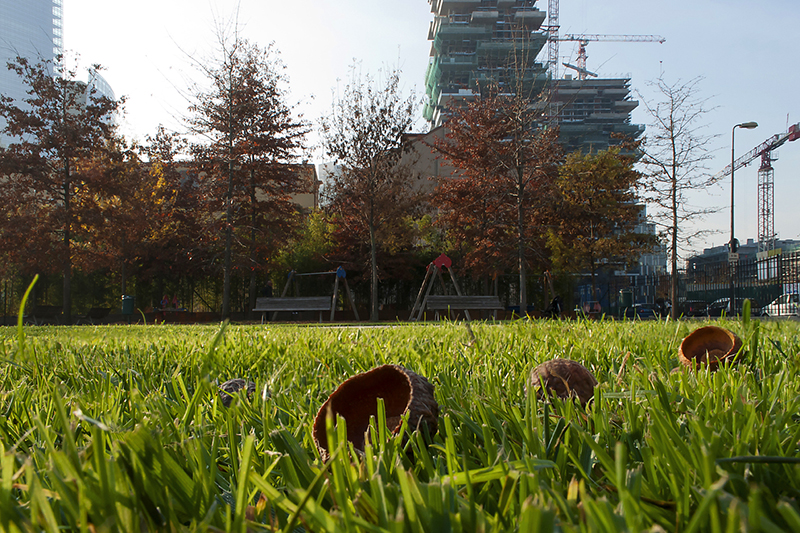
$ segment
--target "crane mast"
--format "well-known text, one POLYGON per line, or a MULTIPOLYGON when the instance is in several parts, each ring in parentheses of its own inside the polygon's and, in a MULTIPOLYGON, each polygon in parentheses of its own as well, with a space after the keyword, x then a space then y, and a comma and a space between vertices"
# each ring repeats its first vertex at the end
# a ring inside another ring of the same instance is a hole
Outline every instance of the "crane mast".
POLYGON ((771 163, 778 158, 773 157, 773 151, 766 151, 761 154, 761 164, 758 173, 758 251, 762 252, 774 249, 776 236, 774 229, 774 215, 773 211, 774 203, 774 171, 771 163))
POLYGON ((548 67, 551 73, 551 78, 558 79, 558 63, 559 41, 558 37, 559 27, 559 0, 549 0, 548 5, 547 25, 548 41, 548 67))

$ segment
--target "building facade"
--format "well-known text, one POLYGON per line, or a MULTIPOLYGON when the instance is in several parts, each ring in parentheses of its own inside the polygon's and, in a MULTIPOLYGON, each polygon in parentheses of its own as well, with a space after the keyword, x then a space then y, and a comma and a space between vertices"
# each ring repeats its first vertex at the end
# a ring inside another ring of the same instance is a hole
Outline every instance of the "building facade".
POLYGON ((603 79, 599 78, 573 79, 568 74, 564 78, 551 81, 550 103, 559 126, 560 139, 565 151, 570 152, 579 150, 585 153, 595 153, 619 144, 625 139, 637 139, 644 131, 644 125, 631 124, 631 114, 639 102, 630 98, 630 79, 624 78, 603 79))
POLYGON ((547 14, 535 7, 536 0, 429 0, 434 18, 429 27, 428 38, 432 43, 425 85, 427 99, 424 109, 424 116, 433 129, 445 122, 448 109, 472 98, 485 87, 492 85, 501 92, 515 92, 515 88, 521 86, 528 90, 545 87, 547 78, 546 67, 535 60, 547 41, 546 34, 539 30, 547 14))
POLYGON ((520 89, 540 106, 547 109, 547 116, 560 127, 560 138, 566 152, 579 150, 585 153, 601 151, 629 139, 636 139, 644 132, 644 126, 631 124, 631 113, 639 104, 630 97, 630 78, 603 79, 581 76, 574 80, 570 74, 554 80, 547 68, 547 59, 542 51, 548 43, 546 13, 536 7, 537 0, 428 0, 434 17, 429 27, 428 38, 431 42, 429 64, 425 81, 427 99, 423 115, 433 130, 446 122, 449 109, 472 99, 490 85, 505 94, 517 94, 520 89))
MULTIPOLYGON (((7 69, 6 64, 13 61, 16 57, 24 57, 33 63, 43 60, 52 60, 63 51, 62 21, 63 15, 62 0, 0 0, 0 94, 20 101, 27 97, 26 88, 17 74, 7 69)), ((7 145, 9 140, 0 135, 0 144, 7 145)), ((0 118, 0 130, 6 126, 0 118)))

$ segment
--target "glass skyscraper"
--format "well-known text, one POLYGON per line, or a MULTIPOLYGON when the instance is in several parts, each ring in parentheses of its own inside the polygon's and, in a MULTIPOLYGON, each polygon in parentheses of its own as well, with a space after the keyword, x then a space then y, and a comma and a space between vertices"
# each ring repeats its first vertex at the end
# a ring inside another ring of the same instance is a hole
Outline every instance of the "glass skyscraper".
MULTIPOLYGON (((53 60, 56 55, 62 53, 63 46, 62 37, 62 0, 0 0, 0 93, 19 102, 27 96, 25 88, 17 74, 7 69, 6 64, 18 56, 27 58, 34 64, 41 59, 53 60)), ((4 122, 0 118, 0 129, 4 128, 4 122)), ((0 143, 6 143, 4 138, 0 135, 0 143)))

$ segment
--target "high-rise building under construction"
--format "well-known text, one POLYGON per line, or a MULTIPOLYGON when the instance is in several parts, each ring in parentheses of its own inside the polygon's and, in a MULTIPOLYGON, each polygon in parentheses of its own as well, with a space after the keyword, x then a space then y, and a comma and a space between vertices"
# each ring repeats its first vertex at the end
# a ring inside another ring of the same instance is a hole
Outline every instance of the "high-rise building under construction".
POLYGON ((560 79, 555 78, 557 58, 543 58, 541 52, 552 38, 551 28, 544 26, 548 14, 536 7, 536 0, 428 0, 434 17, 429 29, 428 38, 432 43, 429 64, 425 82, 427 98, 423 115, 433 129, 446 121, 448 110, 473 98, 491 84, 502 93, 515 93, 522 88, 531 99, 533 104, 543 106, 543 114, 559 125, 562 143, 567 151, 595 152, 621 142, 622 137, 634 138, 639 136, 645 128, 631 123, 630 114, 639 103, 630 99, 630 80, 626 78, 605 79, 593 78, 578 72, 575 78, 568 74, 560 79))
POLYGON ((424 112, 426 120, 434 127, 441 125, 449 108, 473 97, 488 85, 493 83, 501 92, 507 92, 520 83, 528 90, 546 80, 546 67, 535 60, 546 43, 546 35, 539 30, 547 14, 534 7, 535 0, 429 0, 434 18, 430 25, 428 38, 432 43, 430 61, 426 76, 426 93, 428 97, 424 112))

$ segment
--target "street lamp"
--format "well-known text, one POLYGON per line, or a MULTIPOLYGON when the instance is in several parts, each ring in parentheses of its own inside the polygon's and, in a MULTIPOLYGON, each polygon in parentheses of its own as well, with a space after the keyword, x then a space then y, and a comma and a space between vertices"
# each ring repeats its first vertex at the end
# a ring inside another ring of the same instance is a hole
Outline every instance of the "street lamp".
MULTIPOLYGON (((734 154, 735 138, 735 128, 750 129, 754 129, 759 125, 755 122, 744 122, 733 126, 731 138, 731 216, 730 229, 731 233, 729 247, 729 255, 738 252, 738 245, 735 238, 734 227, 734 174, 735 158, 734 154)), ((732 260, 734 256, 729 256, 730 288, 730 295, 729 308, 732 315, 735 311, 735 295, 734 272, 734 265, 736 261, 732 260)))

